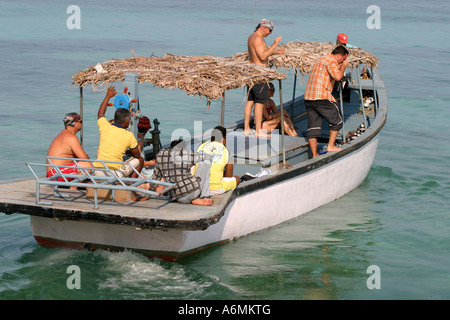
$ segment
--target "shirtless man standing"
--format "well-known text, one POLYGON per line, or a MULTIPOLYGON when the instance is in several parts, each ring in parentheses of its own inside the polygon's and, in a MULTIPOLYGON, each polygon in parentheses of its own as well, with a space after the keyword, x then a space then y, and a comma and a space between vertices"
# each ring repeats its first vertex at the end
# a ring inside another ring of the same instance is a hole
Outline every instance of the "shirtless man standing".
MULTIPOLYGON (((276 49, 277 45, 281 42, 282 37, 277 37, 274 41, 272 46, 268 47, 265 42, 264 38, 271 34, 273 30, 273 23, 267 19, 261 19, 253 34, 250 35, 248 39, 248 46, 249 62, 268 67, 268 60, 269 56, 275 53, 279 53, 281 54, 285 53, 284 49, 276 49)), ((250 131, 250 121, 253 105, 255 106, 254 114, 254 118, 257 136, 266 136, 261 133, 261 128, 263 113, 263 108, 268 99, 268 83, 255 84, 250 91, 248 100, 245 106, 244 113, 244 133, 248 134, 250 131)))
MULTIPOLYGON (((54 139, 51 143, 48 150, 47 156, 66 158, 70 158, 89 159, 89 157, 83 149, 76 134, 81 130, 82 120, 78 113, 67 113, 63 121, 65 127, 54 139)), ((52 163, 55 165, 75 166, 74 162, 70 160, 52 159, 52 163)), ((77 174, 79 173, 78 169, 66 168, 60 168, 61 172, 68 174, 77 174)), ((48 178, 56 174, 55 170, 50 167, 46 168, 48 178)), ((83 167, 92 167, 91 162, 85 162, 79 161, 79 165, 83 167)), ((59 176, 58 181, 64 181, 64 179, 59 176)))

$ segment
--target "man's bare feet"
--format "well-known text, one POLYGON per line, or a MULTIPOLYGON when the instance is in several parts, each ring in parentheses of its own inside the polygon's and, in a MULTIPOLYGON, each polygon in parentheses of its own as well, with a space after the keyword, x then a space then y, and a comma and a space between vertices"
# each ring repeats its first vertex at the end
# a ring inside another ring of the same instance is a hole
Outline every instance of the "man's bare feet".
POLYGON ((137 186, 139 188, 148 190, 150 186, 150 183, 144 183, 137 186))
POLYGON ((210 198, 196 198, 198 199, 194 199, 191 203, 195 205, 210 206, 213 202, 214 201, 210 198))
POLYGON ((333 145, 332 146, 328 145, 327 150, 329 152, 334 152, 341 151, 342 149, 337 147, 333 145))
POLYGON ((259 138, 271 138, 271 134, 267 133, 267 130, 260 130, 255 133, 255 136, 259 138))
POLYGON ((248 129, 244 131, 244 135, 253 135, 254 133, 253 129, 248 129))
POLYGON ((132 201, 147 201, 148 199, 144 196, 140 196, 133 198, 132 201))

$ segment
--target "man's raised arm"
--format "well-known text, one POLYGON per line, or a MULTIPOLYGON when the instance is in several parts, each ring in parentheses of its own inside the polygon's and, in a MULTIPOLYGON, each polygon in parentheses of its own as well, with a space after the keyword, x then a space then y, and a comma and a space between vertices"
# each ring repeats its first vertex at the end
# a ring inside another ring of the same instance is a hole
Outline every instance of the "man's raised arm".
POLYGON ((104 117, 106 112, 107 107, 110 99, 114 96, 116 95, 117 91, 115 90, 115 86, 112 86, 107 89, 106 95, 102 103, 99 108, 98 113, 98 118, 104 117))

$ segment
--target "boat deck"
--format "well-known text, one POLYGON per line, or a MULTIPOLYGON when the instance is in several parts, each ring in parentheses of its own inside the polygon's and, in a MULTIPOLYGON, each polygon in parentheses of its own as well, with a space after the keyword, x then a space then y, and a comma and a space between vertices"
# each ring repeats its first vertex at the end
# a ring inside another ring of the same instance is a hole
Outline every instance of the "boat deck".
MULTIPOLYGON (((145 201, 114 201, 99 198, 95 204, 95 198, 86 196, 89 191, 83 190, 74 190, 59 186, 58 191, 62 196, 55 195, 54 186, 41 184, 39 188, 39 194, 37 198, 37 182, 34 178, 0 182, 0 211, 8 214, 20 213, 62 220, 66 219, 130 225, 140 228, 202 230, 219 221, 228 205, 235 197, 239 188, 258 182, 259 178, 241 183, 236 190, 230 191, 222 195, 212 195, 213 202, 212 206, 202 206, 170 202, 167 197, 152 197, 145 201)), ((262 168, 274 171, 278 169, 281 153, 279 146, 280 136, 270 141, 276 141, 277 148, 273 148, 269 141, 264 139, 257 140, 253 137, 245 137, 241 134, 237 134, 237 139, 242 142, 237 142, 235 146, 235 160, 239 163, 235 165, 234 173, 240 176, 249 173, 253 175, 257 174, 262 168)), ((285 137, 286 143, 286 151, 291 152, 298 149, 307 148, 306 138, 285 137)), ((133 199, 137 194, 129 195, 128 199, 133 199)), ((87 188, 92 184, 86 183, 87 188)))
POLYGON ((108 200, 99 200, 99 208, 94 210, 94 199, 88 198, 85 190, 74 190, 59 188, 60 193, 70 196, 66 198, 54 196, 53 186, 40 186, 40 201, 50 202, 49 206, 36 203, 36 179, 24 179, 0 183, 0 211, 8 214, 21 213, 51 218, 58 220, 68 219, 132 225, 141 228, 158 228, 162 229, 179 228, 194 230, 202 230, 215 223, 219 220, 232 196, 232 191, 222 195, 213 196, 214 203, 210 206, 203 206, 184 204, 169 201, 165 198, 152 198, 146 201, 115 202, 108 200))

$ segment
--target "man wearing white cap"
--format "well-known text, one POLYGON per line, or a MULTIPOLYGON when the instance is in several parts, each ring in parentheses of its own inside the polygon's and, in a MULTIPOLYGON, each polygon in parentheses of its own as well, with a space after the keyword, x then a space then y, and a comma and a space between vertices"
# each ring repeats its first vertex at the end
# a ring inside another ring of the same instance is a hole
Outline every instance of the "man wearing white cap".
MULTIPOLYGON (((268 67, 268 60, 269 56, 275 53, 281 54, 285 53, 284 49, 277 49, 278 44, 282 41, 282 37, 277 37, 273 42, 272 46, 268 47, 265 42, 264 38, 270 35, 273 30, 273 23, 267 19, 262 19, 257 26, 253 34, 250 35, 248 39, 248 46, 249 62, 268 67)), ((250 120, 253 104, 255 107, 254 118, 257 136, 264 136, 261 132, 262 117, 264 104, 268 101, 268 83, 255 84, 250 91, 247 103, 245 104, 244 115, 245 122, 244 133, 249 133, 250 129, 250 120)))
MULTIPOLYGON (((65 174, 79 174, 76 163, 69 159, 70 158, 89 159, 89 157, 82 147, 78 138, 76 135, 81 129, 82 125, 82 117, 77 113, 73 112, 65 115, 63 122, 65 128, 57 135, 51 143, 48 150, 47 156, 62 158, 65 159, 52 159, 52 164, 60 166, 66 166, 64 167, 59 167, 60 171, 65 174)), ((46 168, 47 177, 52 177, 58 173, 54 167, 50 166, 46 168)), ((78 164, 82 167, 92 167, 91 162, 79 161, 78 164)), ((59 177, 57 181, 65 181, 63 177, 59 177)), ((67 182, 74 179, 67 178, 67 182)), ((71 189, 76 189, 76 187, 71 187, 71 189)), ((48 159, 46 163, 49 163, 48 159)))

